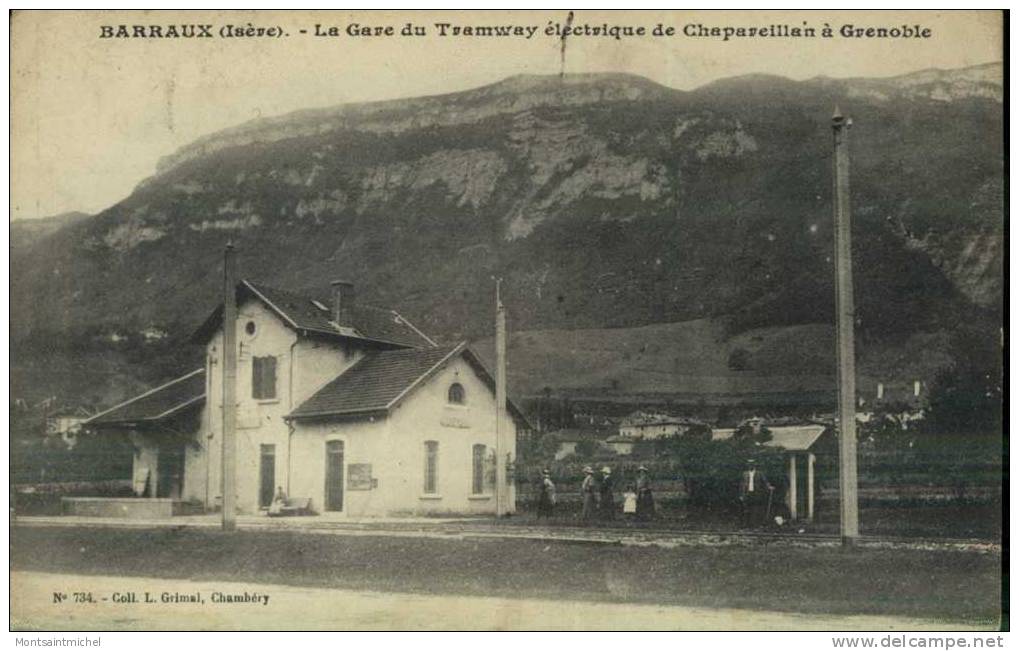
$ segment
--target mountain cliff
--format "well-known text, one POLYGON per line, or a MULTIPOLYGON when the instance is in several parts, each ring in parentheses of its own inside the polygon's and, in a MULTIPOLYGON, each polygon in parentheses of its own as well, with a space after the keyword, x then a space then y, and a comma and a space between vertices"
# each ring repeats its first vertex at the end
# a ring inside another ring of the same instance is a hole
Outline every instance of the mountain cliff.
POLYGON ((483 335, 490 329, 492 276, 503 276, 514 328, 551 329, 634 326, 706 318, 724 322, 729 336, 755 328, 829 322, 833 316, 830 115, 835 104, 853 118, 851 157, 858 316, 861 336, 888 340, 951 327, 957 321, 1001 315, 1004 248, 1002 70, 1000 64, 954 71, 925 71, 897 78, 795 81, 762 75, 727 79, 684 93, 628 74, 521 76, 463 93, 311 110, 252 122, 209 136, 164 158, 155 174, 114 207, 12 249, 11 336, 30 352, 54 338, 72 341, 153 327, 181 333, 198 323, 217 300, 220 250, 228 239, 239 245, 242 274, 284 287, 323 293, 333 277, 354 279, 364 300, 393 306, 441 340, 483 335))

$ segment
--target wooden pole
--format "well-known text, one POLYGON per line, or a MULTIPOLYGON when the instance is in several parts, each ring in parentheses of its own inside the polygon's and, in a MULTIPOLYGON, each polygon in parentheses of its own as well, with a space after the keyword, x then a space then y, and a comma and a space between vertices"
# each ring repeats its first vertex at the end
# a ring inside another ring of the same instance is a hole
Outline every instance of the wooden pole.
POLYGON ((797 491, 798 485, 796 458, 796 453, 790 453, 788 461, 788 504, 790 515, 790 521, 794 523, 797 519, 798 499, 797 491))
POLYGON ((814 453, 808 452, 807 457, 807 521, 812 523, 814 520, 814 493, 815 489, 814 485, 815 479, 815 464, 816 458, 814 453))
POLYGON ((504 448, 502 441, 502 424, 504 417, 506 405, 506 333, 505 310, 501 300, 500 292, 501 288, 501 279, 496 279, 496 413, 495 434, 496 462, 496 517, 504 516, 507 510, 506 501, 506 462, 503 458, 504 448))
POLYGON ((839 475, 841 536, 844 545, 852 545, 859 536, 858 525, 857 459, 855 418, 856 402, 855 377, 854 327, 855 314, 853 292, 851 249, 851 223, 849 181, 848 131, 851 121, 845 118, 836 107, 832 120, 834 147, 834 198, 837 323, 837 350, 839 421, 839 475))
POLYGON ((237 310, 236 299, 236 254, 233 245, 228 243, 224 251, 223 326, 223 390, 222 421, 222 530, 233 531, 236 527, 236 408, 237 404, 236 385, 237 366, 236 327, 237 310))

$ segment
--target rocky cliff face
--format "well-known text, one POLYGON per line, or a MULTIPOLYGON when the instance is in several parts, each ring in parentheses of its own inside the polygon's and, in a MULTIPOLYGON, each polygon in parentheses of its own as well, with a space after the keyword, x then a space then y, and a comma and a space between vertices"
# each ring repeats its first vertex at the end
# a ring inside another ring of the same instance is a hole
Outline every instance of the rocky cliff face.
POLYGON ((878 335, 923 331, 971 309, 1000 314, 1003 253, 1001 67, 946 72, 932 71, 891 80, 798 81, 748 76, 681 93, 629 75, 518 77, 464 93, 311 111, 253 122, 203 139, 164 159, 157 173, 122 202, 13 252, 12 326, 15 339, 153 325, 180 332, 197 323, 216 300, 220 249, 228 239, 239 244, 243 274, 293 289, 324 290, 332 277, 354 278, 365 299, 396 306, 439 339, 476 335, 488 331, 491 275, 504 276, 515 328, 572 328, 632 325, 724 316, 733 332, 756 326, 827 322, 831 313, 830 140, 828 121, 834 101, 853 117, 853 177, 858 299, 863 332, 878 335))

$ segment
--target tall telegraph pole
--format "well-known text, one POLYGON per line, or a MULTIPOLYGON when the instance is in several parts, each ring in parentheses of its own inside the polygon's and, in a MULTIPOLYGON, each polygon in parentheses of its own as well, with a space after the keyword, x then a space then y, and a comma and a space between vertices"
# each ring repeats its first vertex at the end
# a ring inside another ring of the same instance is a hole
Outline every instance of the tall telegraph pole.
POLYGON ((233 531, 236 527, 236 408, 237 403, 236 388, 237 362, 236 331, 236 253, 232 243, 227 243, 224 253, 223 324, 223 371, 222 406, 222 530, 233 531))
POLYGON ((504 450, 502 439, 502 425, 504 418, 506 406, 506 330, 505 309, 501 301, 500 291, 501 287, 501 279, 496 279, 496 410, 495 437, 496 483, 495 493, 496 505, 496 517, 502 517, 507 511, 506 462, 503 458, 504 450))
POLYGON ((837 322, 837 350, 839 421, 839 471, 841 534, 843 545, 852 545, 858 536, 857 455, 855 415, 856 407, 854 340, 854 309, 851 250, 851 224, 849 182, 848 131, 852 121, 844 117, 836 106, 832 121, 834 144, 834 201, 837 322))

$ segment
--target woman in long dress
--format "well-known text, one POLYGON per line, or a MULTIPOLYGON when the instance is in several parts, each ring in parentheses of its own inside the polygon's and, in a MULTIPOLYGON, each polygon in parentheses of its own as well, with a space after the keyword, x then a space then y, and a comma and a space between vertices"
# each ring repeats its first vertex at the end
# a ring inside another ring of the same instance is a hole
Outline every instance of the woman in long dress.
POLYGON ((537 513, 537 517, 551 518, 553 513, 556 502, 556 488, 550 477, 550 471, 546 469, 542 471, 542 478, 537 513))
POLYGON ((639 521, 647 521, 653 519, 655 507, 647 467, 641 466, 638 469, 638 475, 636 483, 637 495, 636 516, 639 521))
POLYGON ((595 485, 593 475, 593 470, 589 465, 583 469, 585 476, 581 486, 581 494, 583 503, 582 514, 582 518, 585 522, 589 522, 594 518, 597 505, 596 500, 595 485))

